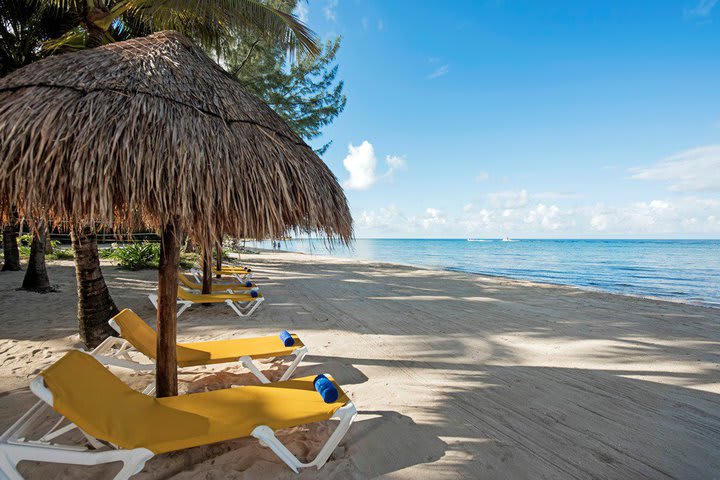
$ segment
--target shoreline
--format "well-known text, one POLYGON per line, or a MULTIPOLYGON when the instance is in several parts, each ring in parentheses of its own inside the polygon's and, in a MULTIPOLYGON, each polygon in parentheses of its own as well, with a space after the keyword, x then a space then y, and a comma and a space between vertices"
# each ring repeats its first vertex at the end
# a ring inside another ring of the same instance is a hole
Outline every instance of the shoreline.
POLYGON ((429 265, 425 265, 369 259, 345 256, 337 256, 289 250, 274 250, 255 247, 256 250, 267 253, 284 253, 306 255, 313 257, 322 257, 332 259, 340 259, 350 261, 373 262, 396 266, 408 267, 434 271, 444 271, 482 277, 502 279, 507 281, 522 282, 531 285, 541 286, 546 285, 556 287, 566 287, 579 290, 585 292, 596 293, 641 299, 674 304, 687 305, 715 310, 720 310, 720 304, 716 304, 703 302, 696 302, 688 300, 618 292, 607 290, 600 287, 593 287, 577 285, 566 283, 556 283, 548 281, 531 280, 522 278, 510 277, 505 275, 473 272, 459 269, 459 267, 438 267, 429 265))

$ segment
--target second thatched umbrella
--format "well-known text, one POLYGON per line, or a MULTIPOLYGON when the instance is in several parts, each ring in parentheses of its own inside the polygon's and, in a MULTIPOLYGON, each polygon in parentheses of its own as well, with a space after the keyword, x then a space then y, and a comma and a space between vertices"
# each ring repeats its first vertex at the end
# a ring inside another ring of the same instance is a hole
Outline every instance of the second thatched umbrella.
POLYGON ((278 238, 289 230, 313 231, 348 243, 352 236, 352 221, 345 196, 334 175, 312 150, 262 101, 250 94, 186 38, 176 32, 162 32, 150 36, 39 61, 0 80, 0 207, 6 214, 14 203, 24 215, 80 224, 100 223, 121 228, 151 226, 161 231, 162 242, 159 278, 157 368, 157 395, 177 394, 177 377, 175 351, 177 273, 181 230, 208 252, 222 234, 243 238, 278 238))

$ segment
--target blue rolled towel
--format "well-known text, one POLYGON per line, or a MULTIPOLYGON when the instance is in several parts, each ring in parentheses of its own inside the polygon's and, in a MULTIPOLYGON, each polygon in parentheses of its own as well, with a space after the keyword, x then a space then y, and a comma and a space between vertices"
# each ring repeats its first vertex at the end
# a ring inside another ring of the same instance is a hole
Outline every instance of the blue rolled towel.
POLYGON ((314 386, 323 399, 324 403, 334 403, 339 398, 339 393, 333 382, 328 379, 325 375, 321 374, 314 379, 314 386))
POLYGON ((252 272, 252 269, 251 268, 247 268, 246 266, 246 270, 248 273, 252 272))
POLYGON ((248 280, 248 281, 245 282, 245 286, 248 287, 248 288, 253 286, 252 282, 248 280))
POLYGON ((250 293, 251 297, 253 298, 257 298, 258 296, 258 291, 256 290, 252 290, 250 293))
POLYGON ((282 340, 284 345, 287 347, 294 345, 295 341, 294 339, 288 331, 284 330, 279 334, 280 339, 282 340))

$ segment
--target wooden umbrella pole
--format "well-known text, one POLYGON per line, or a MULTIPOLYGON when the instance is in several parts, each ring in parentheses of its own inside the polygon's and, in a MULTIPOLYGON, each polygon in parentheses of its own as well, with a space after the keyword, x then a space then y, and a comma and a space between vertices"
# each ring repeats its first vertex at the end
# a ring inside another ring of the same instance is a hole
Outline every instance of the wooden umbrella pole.
POLYGON ((220 279, 221 277, 220 271, 222 270, 222 243, 218 242, 216 246, 216 269, 217 271, 216 278, 220 279))
POLYGON ((203 271, 202 294, 210 294, 212 290, 212 272, 211 268, 212 260, 212 247, 208 247, 203 249, 203 271))
POLYGON ((180 232, 177 224, 173 222, 165 225, 162 232, 161 247, 158 278, 157 339, 156 384, 157 397, 176 396, 178 392, 177 375, 176 341, 177 321, 177 288, 180 246, 180 232))

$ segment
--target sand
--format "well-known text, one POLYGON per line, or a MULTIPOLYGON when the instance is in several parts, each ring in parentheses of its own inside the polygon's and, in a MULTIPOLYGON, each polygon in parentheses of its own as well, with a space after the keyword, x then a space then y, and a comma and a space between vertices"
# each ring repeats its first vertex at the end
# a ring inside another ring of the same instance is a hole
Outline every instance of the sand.
MULTIPOLYGON (((720 478, 720 310, 546 285, 389 264, 285 253, 267 253, 246 256, 268 301, 250 319, 240 319, 226 306, 196 307, 183 314, 178 325, 181 341, 275 334, 283 328, 299 333, 312 352, 297 374, 332 373, 356 404, 361 414, 326 466, 321 471, 303 471, 299 478, 704 478, 720 478)), ((61 292, 43 295, 15 291, 23 273, 0 273, 0 428, 6 429, 34 400, 26 384, 70 348, 78 347, 73 270, 70 262, 53 262, 48 273, 61 292)), ((150 461, 136 479, 298 478, 267 449, 251 438, 158 456, 150 461)), ((128 272, 106 265, 104 273, 118 306, 131 308, 146 319, 154 319, 154 309, 145 296, 155 287, 155 271, 128 272)), ((180 376, 183 393, 256 381, 241 366, 187 370, 180 376)), ((329 422, 282 432, 281 436, 301 458, 316 452, 333 427, 329 422)), ((22 469, 29 478, 105 478, 118 469, 113 466, 93 469, 26 464, 22 469)), ((146 376, 114 370, 138 389, 150 381, 146 376)), ((281 362, 264 362, 263 367, 277 379, 284 369, 281 362)))

